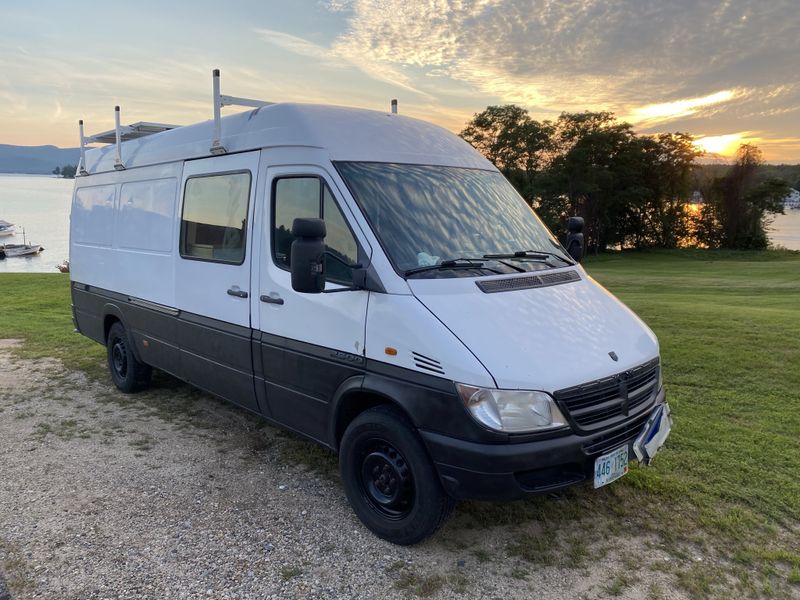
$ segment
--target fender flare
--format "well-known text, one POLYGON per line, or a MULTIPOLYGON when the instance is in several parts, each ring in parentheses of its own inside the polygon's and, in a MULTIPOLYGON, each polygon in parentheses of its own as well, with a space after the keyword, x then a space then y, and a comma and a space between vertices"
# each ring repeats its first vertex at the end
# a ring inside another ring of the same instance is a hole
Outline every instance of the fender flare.
MULTIPOLYGON (((141 361, 141 357, 131 334, 131 332, 123 312, 119 307, 119 306, 110 302, 106 302, 103 306, 102 311, 103 318, 104 338, 108 337, 105 328, 105 321, 110 316, 117 318, 122 324, 122 325, 131 338, 132 346, 132 350, 136 359, 141 361)), ((107 343, 107 339, 104 339, 104 343, 107 343)))

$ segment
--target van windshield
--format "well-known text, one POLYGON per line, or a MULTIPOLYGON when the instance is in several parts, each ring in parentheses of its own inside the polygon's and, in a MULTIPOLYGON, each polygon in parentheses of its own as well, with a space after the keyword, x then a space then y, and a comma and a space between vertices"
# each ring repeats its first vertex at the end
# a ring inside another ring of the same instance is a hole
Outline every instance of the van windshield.
MULTIPOLYGON (((497 271, 494 257, 504 264, 513 261, 517 270, 526 270, 526 256, 538 253, 558 259, 551 266, 563 266, 573 263, 553 236, 513 187, 500 173, 486 170, 438 166, 359 162, 337 162, 336 166, 396 268, 404 274, 451 266, 470 270, 470 275, 485 264, 487 275, 497 271)), ((457 268, 441 268, 457 277, 457 268)))

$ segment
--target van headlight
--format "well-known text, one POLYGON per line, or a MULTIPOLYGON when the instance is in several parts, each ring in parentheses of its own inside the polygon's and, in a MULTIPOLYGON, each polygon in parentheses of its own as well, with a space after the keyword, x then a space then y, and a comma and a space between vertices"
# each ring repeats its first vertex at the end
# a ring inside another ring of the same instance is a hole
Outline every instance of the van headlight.
POLYGON ((460 398, 472 416, 480 423, 494 430, 505 432, 530 432, 557 428, 566 426, 567 422, 551 396, 547 393, 536 391, 488 389, 456 383, 460 398))

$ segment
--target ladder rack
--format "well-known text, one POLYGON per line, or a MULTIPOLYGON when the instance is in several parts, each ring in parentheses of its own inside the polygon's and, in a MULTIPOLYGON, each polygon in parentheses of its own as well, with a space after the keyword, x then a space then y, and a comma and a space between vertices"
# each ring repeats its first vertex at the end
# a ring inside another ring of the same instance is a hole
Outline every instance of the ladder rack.
MULTIPOLYGON (((114 168, 122 171, 125 167, 122 157, 121 142, 127 141, 175 129, 181 126, 168 124, 148 122, 139 122, 129 125, 121 126, 120 121, 120 106, 115 106, 115 129, 87 136, 84 133, 84 121, 79 119, 80 153, 80 161, 78 172, 83 175, 87 174, 85 157, 86 145, 95 143, 116 145, 116 156, 114 168)), ((220 94, 220 69, 214 69, 212 73, 213 105, 213 134, 209 153, 216 155, 228 153, 221 141, 221 108, 225 106, 245 106, 257 108, 274 104, 274 102, 224 95, 220 94)))
POLYGON ((221 142, 221 108, 224 106, 246 106, 256 108, 276 104, 273 102, 223 95, 220 92, 220 69, 214 69, 212 73, 213 108, 214 124, 212 143, 210 148, 210 152, 215 155, 224 154, 228 152, 221 142))
POLYGON ((140 122, 124 126, 120 125, 120 107, 115 105, 115 129, 102 132, 88 136, 84 136, 84 120, 79 120, 80 150, 80 162, 78 170, 80 174, 87 174, 85 166, 85 157, 86 145, 96 143, 109 144, 116 143, 116 158, 114 168, 121 171, 125 168, 121 154, 121 142, 139 138, 174 129, 181 126, 160 123, 140 122))
MULTIPOLYGON (((85 158, 86 145, 95 143, 110 144, 116 144, 116 156, 114 168, 118 170, 126 169, 122 157, 121 142, 127 141, 175 129, 181 126, 160 123, 146 122, 139 122, 129 125, 121 126, 120 121, 120 106, 115 106, 115 129, 88 136, 84 136, 84 121, 79 119, 80 151, 80 161, 78 172, 83 175, 87 174, 85 158)), ((274 102, 224 95, 220 91, 220 70, 215 68, 212 72, 213 117, 213 132, 209 152, 213 155, 227 154, 227 150, 221 141, 221 109, 225 106, 242 106, 258 108, 275 104, 274 102)), ((397 114, 397 99, 392 99, 391 104, 391 114, 397 114)))

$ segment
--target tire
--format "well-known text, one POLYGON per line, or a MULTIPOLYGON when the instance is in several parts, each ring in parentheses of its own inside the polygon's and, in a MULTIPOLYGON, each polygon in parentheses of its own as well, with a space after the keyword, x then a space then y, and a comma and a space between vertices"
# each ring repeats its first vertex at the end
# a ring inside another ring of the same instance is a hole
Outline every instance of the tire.
POLYGON ((368 529, 380 537, 395 544, 408 545, 417 543, 433 534, 444 522, 454 506, 454 501, 444 492, 433 464, 422 441, 413 426, 399 410, 389 406, 379 406, 359 414, 347 427, 340 445, 340 470, 346 494, 356 514, 368 529))
POLYGON ((108 364, 112 379, 116 387, 124 393, 134 393, 148 387, 152 373, 152 368, 138 360, 133 353, 133 342, 121 322, 115 322, 110 328, 107 339, 107 352, 108 364))

